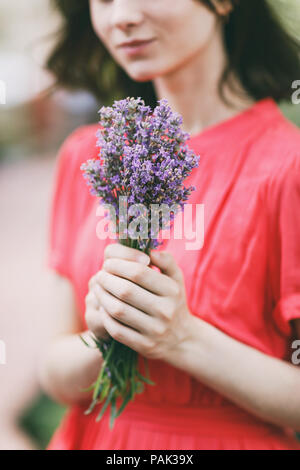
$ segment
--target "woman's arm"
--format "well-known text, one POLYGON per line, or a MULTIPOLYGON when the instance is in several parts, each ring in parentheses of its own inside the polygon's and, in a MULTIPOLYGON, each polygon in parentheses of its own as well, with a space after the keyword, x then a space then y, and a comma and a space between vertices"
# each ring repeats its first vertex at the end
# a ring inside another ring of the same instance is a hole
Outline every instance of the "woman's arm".
POLYGON ((65 404, 73 404, 88 401, 92 392, 83 392, 82 389, 90 386, 95 380, 100 370, 102 358, 100 352, 93 348, 89 348, 83 343, 79 337, 80 332, 87 342, 91 343, 90 334, 88 331, 82 333, 78 319, 79 317, 75 305, 73 289, 70 282, 66 279, 54 273, 50 273, 51 278, 52 308, 59 312, 60 324, 56 326, 56 335, 45 347, 40 360, 39 369, 40 380, 43 388, 55 400, 65 404))
POLYGON ((296 430, 300 430, 300 370, 295 365, 270 356, 231 337, 207 322, 190 313, 187 306, 183 275, 172 255, 166 252, 151 252, 151 262, 161 270, 161 273, 137 262, 137 256, 131 248, 116 245, 112 248, 109 244, 105 251, 106 260, 97 277, 100 286, 99 299, 104 309, 103 324, 111 336, 147 357, 161 359, 185 371, 248 411, 269 422, 296 430))
POLYGON ((174 347, 167 357, 169 363, 189 373, 245 409, 263 419, 278 425, 289 427, 295 430, 300 430, 300 370, 294 365, 268 355, 234 339, 213 326, 195 316, 191 316, 187 328, 186 340, 174 347))

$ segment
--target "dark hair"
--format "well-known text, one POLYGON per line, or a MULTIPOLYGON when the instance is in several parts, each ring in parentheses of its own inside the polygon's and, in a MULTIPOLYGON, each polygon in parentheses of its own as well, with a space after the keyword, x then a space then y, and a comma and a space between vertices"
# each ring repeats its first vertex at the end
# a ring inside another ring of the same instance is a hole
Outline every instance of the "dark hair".
MULTIPOLYGON (((300 42, 291 36, 283 27, 266 0, 232 0, 234 7, 224 22, 224 41, 228 59, 228 63, 220 81, 219 90, 224 99, 222 92, 225 81, 231 86, 232 72, 236 75, 246 92, 256 101, 270 96, 276 101, 290 98, 292 81, 300 77, 300 62, 299 58, 300 42)), ((54 7, 63 15, 63 25, 58 34, 57 42, 46 63, 46 68, 54 74, 56 81, 51 91, 60 86, 73 90, 82 89, 90 91, 103 105, 110 105, 113 100, 122 99, 128 96, 142 97, 148 105, 154 106, 157 104, 154 88, 152 82, 139 82, 132 80, 114 60, 94 32, 91 21, 88 0, 52 0, 54 7)), ((196 0, 201 2, 209 8, 215 11, 211 0, 196 0)))

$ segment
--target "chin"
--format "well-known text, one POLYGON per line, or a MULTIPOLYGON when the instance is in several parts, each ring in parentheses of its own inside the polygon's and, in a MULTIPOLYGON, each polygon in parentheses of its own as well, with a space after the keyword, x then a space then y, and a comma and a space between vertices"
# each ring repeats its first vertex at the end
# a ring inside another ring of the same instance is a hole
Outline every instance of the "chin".
POLYGON ((126 71, 130 78, 135 81, 140 82, 152 81, 158 75, 157 71, 157 67, 148 67, 144 66, 140 63, 137 67, 131 66, 133 67, 127 67, 126 71))

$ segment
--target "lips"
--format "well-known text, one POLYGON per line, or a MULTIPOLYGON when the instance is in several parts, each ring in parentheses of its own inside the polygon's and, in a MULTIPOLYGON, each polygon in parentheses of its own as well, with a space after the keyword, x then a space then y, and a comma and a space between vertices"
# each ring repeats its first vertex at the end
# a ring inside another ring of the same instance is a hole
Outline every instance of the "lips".
POLYGON ((141 45, 147 44, 153 41, 155 39, 150 39, 148 40, 134 40, 129 42, 125 42, 119 45, 118 47, 137 47, 141 45))

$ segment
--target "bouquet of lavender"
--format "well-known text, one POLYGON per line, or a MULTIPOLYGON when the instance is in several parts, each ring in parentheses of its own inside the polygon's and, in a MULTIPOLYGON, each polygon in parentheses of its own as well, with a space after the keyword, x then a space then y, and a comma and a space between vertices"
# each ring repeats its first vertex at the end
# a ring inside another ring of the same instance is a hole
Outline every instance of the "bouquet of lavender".
MULTIPOLYGON (((97 144, 100 148, 99 159, 89 160, 80 166, 92 194, 99 197, 101 203, 110 208, 115 220, 114 228, 120 243, 148 253, 159 245, 158 235, 174 218, 176 212, 174 208, 182 209, 194 187, 185 187, 182 182, 198 164, 199 158, 184 142, 191 136, 181 130, 182 117, 172 112, 165 99, 158 101, 159 105, 153 110, 140 98, 128 98, 114 102, 113 107, 102 107, 99 112, 101 126, 97 133, 97 144), (159 213, 157 229, 149 228, 147 221, 149 210, 154 208, 159 213), (156 209, 163 205, 172 206, 172 213, 167 217, 156 209), (122 210, 124 203, 129 209, 127 213, 122 210), (137 225, 144 228, 137 233, 137 225)), ((135 351, 111 338, 107 340, 93 338, 96 346, 101 352, 103 357, 103 364, 97 380, 90 388, 93 392, 93 399, 90 407, 85 413, 90 413, 97 404, 106 399, 96 420, 100 420, 109 404, 111 405, 110 425, 111 429, 115 419, 124 409, 129 401, 133 399, 136 393, 142 393, 145 383, 155 385, 149 378, 147 359, 144 358, 146 377, 141 374, 137 367, 138 355, 135 351), (123 400, 119 409, 115 406, 118 396, 123 400)))

